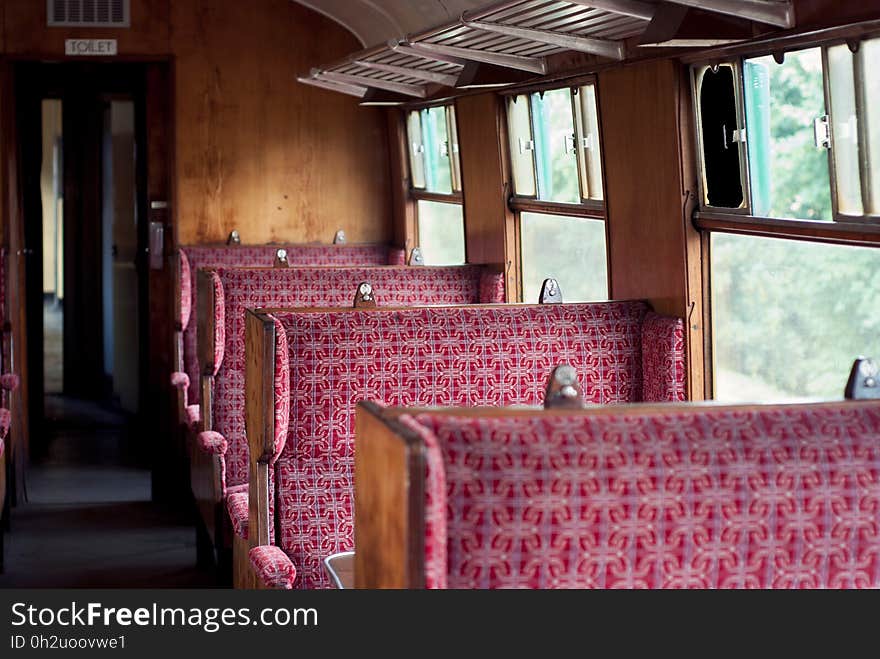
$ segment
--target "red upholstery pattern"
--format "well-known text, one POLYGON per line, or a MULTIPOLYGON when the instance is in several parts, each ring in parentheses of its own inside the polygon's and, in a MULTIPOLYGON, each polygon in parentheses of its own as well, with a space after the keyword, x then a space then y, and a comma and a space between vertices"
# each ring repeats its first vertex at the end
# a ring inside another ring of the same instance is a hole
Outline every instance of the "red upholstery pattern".
POLYGON ((182 372, 174 372, 171 376, 170 380, 173 387, 184 390, 185 393, 188 388, 190 383, 189 378, 187 374, 182 372))
POLYGON ((0 378, 0 388, 9 392, 17 390, 20 385, 20 377, 15 374, 3 374, 0 378))
MULTIPOLYGON (((213 385, 213 428, 229 441, 229 450, 226 455, 227 485, 235 485, 248 481, 248 454, 244 423, 244 366, 246 309, 260 307, 352 307, 356 286, 364 280, 373 283, 378 303, 387 306, 446 304, 471 304, 478 301, 481 266, 456 266, 452 267, 382 267, 251 269, 217 269, 213 274, 217 279, 224 308, 217 311, 217 325, 224 327, 225 345, 216 351, 221 359, 213 385)), ((279 410, 276 420, 278 443, 284 442, 286 424, 285 411, 279 410)), ((288 383, 277 381, 275 387, 286 387, 288 383)))
POLYGON ((188 327, 191 316, 193 296, 193 280, 188 258, 184 249, 178 250, 179 265, 180 313, 179 323, 181 331, 185 331, 188 327))
POLYGON ((504 280, 504 276, 500 273, 493 272, 486 270, 481 274, 480 287, 480 303, 503 303, 506 301, 504 280))
POLYGON ((224 287, 217 272, 211 272, 210 276, 214 291, 215 304, 213 308, 214 318, 214 336, 213 341, 214 349, 213 360, 214 358, 212 375, 216 376, 223 361, 225 348, 226 327, 226 323, 224 287))
MULTIPOLYGON (((5 439, 8 435, 11 425, 11 411, 5 408, 0 408, 0 439, 5 439)), ((0 455, 2 455, 1 451, 0 455)))
POLYGON ((406 254, 405 250, 398 248, 391 248, 389 251, 388 260, 387 264, 394 266, 402 266, 406 265, 406 254))
POLYGON ((641 324, 648 307, 639 301, 578 305, 472 307, 335 313, 276 313, 287 333, 290 368, 290 433, 275 469, 278 497, 276 504, 281 530, 280 545, 297 565, 301 588, 330 587, 320 562, 325 556, 353 549, 352 490, 355 404, 365 399, 401 406, 541 405, 546 377, 558 363, 570 363, 579 373, 587 400, 603 404, 638 401, 641 395, 641 324))
MULTIPOLYGON (((197 308, 197 297, 196 274, 199 269, 218 268, 272 267, 278 249, 283 248, 287 251, 289 264, 306 266, 386 265, 390 260, 389 247, 382 245, 278 245, 253 246, 181 246, 179 252, 186 261, 190 277, 188 283, 180 282, 181 292, 186 285, 192 294, 189 301, 190 317, 192 321, 192 310, 197 308)), ((189 402, 199 403, 199 372, 197 352, 197 322, 186 322, 184 326, 184 364, 192 384, 188 394, 189 402)))
POLYGON ((227 492, 226 505, 234 533, 243 539, 248 539, 249 519, 249 498, 247 492, 227 492))
POLYGON ((270 463, 274 465, 283 448, 288 434, 290 406, 289 354, 286 334, 283 326, 276 318, 274 322, 276 333, 274 385, 275 417, 274 453, 270 463))
POLYGON ((202 431, 197 436, 197 440, 200 447, 205 452, 217 455, 225 455, 228 449, 228 443, 221 433, 214 431, 202 431))
POLYGON ((685 360, 685 334, 684 321, 678 318, 664 317, 652 312, 647 314, 642 329, 642 356, 643 390, 642 400, 662 402, 681 402, 687 400, 687 374, 685 360))
POLYGON ((442 451, 435 435, 408 415, 400 415, 399 421, 420 436, 425 443, 426 451, 425 516, 425 586, 429 589, 447 589, 447 568, 446 479, 442 451))
POLYGON ((416 420, 436 437, 444 462, 447 551, 445 569, 450 588, 880 588, 880 405, 874 402, 735 409, 696 407, 664 414, 630 411, 612 415, 463 418, 424 414, 416 420))
POLYGON ((264 586, 274 589, 281 589, 288 590, 293 588, 297 573, 295 567, 285 553, 277 547, 270 545, 265 545, 252 548, 249 552, 249 560, 256 574, 264 586))
POLYGON ((197 403, 196 405, 187 405, 185 409, 188 427, 193 431, 198 431, 201 419, 201 414, 200 407, 197 403))

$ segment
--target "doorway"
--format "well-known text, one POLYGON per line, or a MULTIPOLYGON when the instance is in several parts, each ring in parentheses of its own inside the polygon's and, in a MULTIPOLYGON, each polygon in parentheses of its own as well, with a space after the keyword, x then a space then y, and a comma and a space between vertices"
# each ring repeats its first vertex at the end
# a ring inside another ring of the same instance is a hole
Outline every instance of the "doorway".
POLYGON ((145 110, 146 64, 20 63, 14 65, 25 237, 28 259, 26 264, 29 390, 32 456, 45 458, 58 428, 71 413, 80 423, 92 419, 103 433, 108 422, 125 440, 120 452, 140 444, 136 436, 143 407, 148 309, 148 274, 146 270, 146 213, 145 110))

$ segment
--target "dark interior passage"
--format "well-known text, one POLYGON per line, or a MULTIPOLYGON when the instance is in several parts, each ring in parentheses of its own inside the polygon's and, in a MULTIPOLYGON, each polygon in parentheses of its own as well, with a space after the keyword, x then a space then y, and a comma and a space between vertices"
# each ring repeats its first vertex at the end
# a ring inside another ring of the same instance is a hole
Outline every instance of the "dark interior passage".
POLYGON ((28 475, 27 501, 14 509, 11 521, 13 532, 6 537, 5 573, 0 574, 0 588, 23 587, 210 587, 217 582, 212 573, 195 568, 195 538, 190 515, 178 506, 164 507, 151 502, 150 470, 144 466, 148 446, 143 444, 127 416, 104 409, 94 403, 80 402, 58 396, 46 397, 47 456, 31 465, 28 475))

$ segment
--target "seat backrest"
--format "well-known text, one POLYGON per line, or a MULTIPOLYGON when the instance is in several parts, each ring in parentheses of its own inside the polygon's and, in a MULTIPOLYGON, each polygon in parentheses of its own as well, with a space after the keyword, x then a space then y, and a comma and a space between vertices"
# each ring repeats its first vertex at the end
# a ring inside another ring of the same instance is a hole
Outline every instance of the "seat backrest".
MULTIPOLYGON (((425 460, 406 477, 414 481, 412 506, 421 521, 411 526, 423 535, 404 552, 420 566, 412 576, 416 586, 462 588, 880 588, 880 402, 762 406, 638 406, 569 412, 457 410, 423 411, 361 409, 360 414, 394 416, 403 428, 398 446, 408 443, 412 454, 423 454, 425 460)), ((374 536, 382 500, 370 491, 368 475, 376 466, 358 463, 358 508, 358 571, 366 585, 383 579, 374 536)), ((377 457, 383 439, 365 431, 358 439, 359 461, 377 457)), ((383 461, 385 483, 400 482, 383 461)), ((394 555, 396 549, 385 542, 380 551, 394 555)), ((407 514, 397 502, 390 514, 407 514)))
MULTIPOLYGON (((199 347, 200 373, 213 372, 212 418, 205 428, 220 432, 228 442, 226 458, 226 486, 247 483, 248 467, 247 442, 245 436, 244 402, 245 313, 248 308, 306 306, 351 308, 358 284, 364 281, 371 282, 378 305, 393 306, 460 304, 475 304, 479 302, 481 276, 485 269, 479 266, 424 267, 340 267, 245 269, 221 269, 201 272, 199 297, 205 306, 199 313, 205 339, 199 347)), ((203 408, 203 424, 208 422, 203 408)))
POLYGON ((289 391, 275 387, 275 409, 286 405, 281 398, 289 395, 289 428, 276 428, 274 451, 276 494, 276 536, 297 567, 299 583, 305 588, 329 586, 319 564, 324 556, 353 549, 352 486, 355 405, 362 400, 377 400, 389 405, 416 406, 536 405, 542 402, 546 377, 553 367, 565 361, 576 368, 589 402, 606 404, 638 401, 642 392, 640 335, 647 304, 640 302, 615 302, 595 304, 466 307, 332 312, 272 312, 289 363, 289 391))
POLYGON ((197 349, 197 323, 191 321, 198 304, 196 278, 198 270, 207 268, 272 267, 279 249, 286 249, 288 261, 292 266, 347 266, 351 265, 380 266, 399 260, 399 250, 376 244, 350 245, 322 245, 293 244, 289 245, 255 245, 233 246, 205 245, 181 246, 177 288, 179 295, 176 322, 181 325, 182 339, 183 365, 190 381, 188 397, 190 403, 198 403, 200 395, 197 349))

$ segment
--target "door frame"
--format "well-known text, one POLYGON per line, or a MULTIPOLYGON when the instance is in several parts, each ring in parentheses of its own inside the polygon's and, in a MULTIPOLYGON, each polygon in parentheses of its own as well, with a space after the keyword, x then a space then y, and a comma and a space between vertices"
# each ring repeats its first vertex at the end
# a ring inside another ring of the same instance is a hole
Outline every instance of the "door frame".
MULTIPOLYGON (((44 398, 41 390, 37 401, 33 401, 34 375, 28 372, 28 321, 26 310, 29 283, 26 276, 26 259, 32 256, 25 241, 25 190, 21 179, 22 151, 18 135, 17 108, 19 104, 17 78, 29 64, 69 65, 105 71, 104 64, 140 71, 136 94, 137 194, 139 243, 138 258, 140 348, 140 418, 137 424, 144 434, 145 455, 151 463, 154 499, 169 499, 180 494, 179 469, 174 466, 175 435, 170 413, 176 403, 167 385, 173 332, 171 295, 173 290, 170 263, 176 241, 176 226, 174 188, 174 62, 172 57, 73 58, 47 63, 44 58, 10 57, 0 60, 0 92, 7 101, 0 104, 0 148, 5 157, 0 162, 0 175, 5 182, 0 209, 4 217, 1 240, 9 252, 10 285, 19 293, 11 297, 9 304, 15 352, 13 362, 22 378, 21 407, 17 426, 22 429, 20 464, 16 464, 17 480, 21 490, 31 446, 39 448, 38 429, 30 413, 44 398), (163 251, 150 257, 148 247, 151 243, 163 251), (160 243, 153 240, 152 235, 161 236, 160 243)), ((42 311, 37 321, 42 326, 42 311)))

